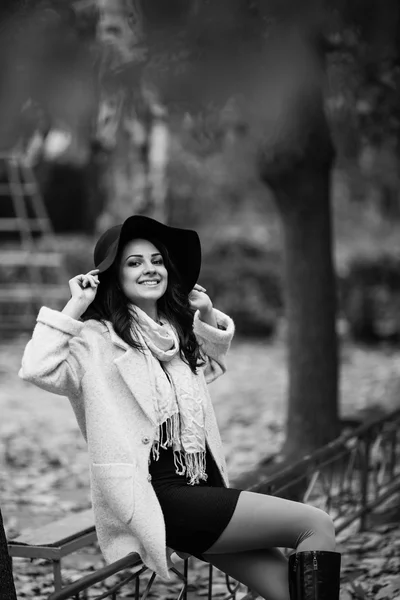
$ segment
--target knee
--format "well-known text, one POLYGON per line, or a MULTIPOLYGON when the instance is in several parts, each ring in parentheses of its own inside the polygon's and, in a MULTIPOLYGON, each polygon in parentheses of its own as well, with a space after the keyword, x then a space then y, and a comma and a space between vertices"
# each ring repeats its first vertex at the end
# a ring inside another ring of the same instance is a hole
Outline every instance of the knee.
POLYGON ((324 541, 325 549, 330 551, 334 551, 336 547, 336 538, 335 527, 332 519, 329 514, 322 510, 316 508, 313 516, 314 518, 314 530, 320 538, 324 541))

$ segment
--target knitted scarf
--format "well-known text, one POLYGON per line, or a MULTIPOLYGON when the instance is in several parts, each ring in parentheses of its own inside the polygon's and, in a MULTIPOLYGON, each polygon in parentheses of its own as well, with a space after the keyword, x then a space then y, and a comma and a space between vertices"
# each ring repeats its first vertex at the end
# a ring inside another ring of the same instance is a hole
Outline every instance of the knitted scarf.
POLYGON ((145 356, 150 377, 153 383, 155 405, 157 417, 158 431, 152 449, 154 459, 159 460, 159 448, 173 447, 174 463, 177 474, 186 475, 189 485, 197 484, 201 480, 207 480, 206 469, 205 416, 204 398, 199 386, 197 377, 190 368, 181 358, 179 350, 179 338, 174 328, 165 320, 158 324, 139 308, 132 306, 138 327, 134 331, 143 347, 148 349, 151 353, 145 352, 145 356), (163 394, 157 393, 156 384, 157 373, 155 367, 159 367, 153 359, 159 360, 173 390, 167 389, 169 393, 163 394))

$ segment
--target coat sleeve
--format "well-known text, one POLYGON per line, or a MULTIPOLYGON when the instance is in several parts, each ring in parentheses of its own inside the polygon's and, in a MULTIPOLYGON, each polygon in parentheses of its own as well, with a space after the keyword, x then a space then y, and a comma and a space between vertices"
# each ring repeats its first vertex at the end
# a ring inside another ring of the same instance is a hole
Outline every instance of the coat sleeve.
POLYGON ((42 306, 37 318, 37 322, 31 338, 24 351, 21 368, 18 374, 22 379, 32 383, 41 388, 56 394, 70 396, 79 394, 84 368, 85 359, 88 354, 88 346, 81 334, 85 323, 76 320, 63 313, 42 306))
POLYGON ((193 330, 203 352, 207 358, 207 366, 205 372, 207 382, 211 382, 226 371, 226 356, 230 346, 234 333, 235 327, 232 319, 228 316, 214 308, 213 311, 217 321, 218 329, 200 320, 199 311, 196 311, 193 324, 193 330))

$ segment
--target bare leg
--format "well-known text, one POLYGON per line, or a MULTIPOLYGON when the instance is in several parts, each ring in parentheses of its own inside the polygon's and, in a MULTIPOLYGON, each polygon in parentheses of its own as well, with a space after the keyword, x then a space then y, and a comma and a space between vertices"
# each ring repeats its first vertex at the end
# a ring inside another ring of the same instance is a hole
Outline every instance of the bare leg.
POLYGON ((294 548, 298 551, 311 550, 323 550, 334 551, 336 546, 334 526, 330 517, 324 511, 305 504, 267 495, 244 491, 240 495, 237 505, 231 520, 217 541, 207 550, 207 554, 229 553, 276 547, 294 548))
POLYGON ((249 492, 242 492, 231 520, 219 538, 204 554, 205 558, 217 567, 246 585, 268 600, 288 600, 289 596, 287 577, 287 561, 276 548, 282 547, 295 548, 299 551, 310 550, 335 550, 335 533, 332 521, 326 513, 308 505, 271 496, 249 492))
POLYGON ((278 549, 274 549, 258 550, 228 554, 210 554, 206 555, 207 560, 219 569, 238 581, 247 586, 266 600, 289 600, 289 591, 287 577, 287 560, 278 549))

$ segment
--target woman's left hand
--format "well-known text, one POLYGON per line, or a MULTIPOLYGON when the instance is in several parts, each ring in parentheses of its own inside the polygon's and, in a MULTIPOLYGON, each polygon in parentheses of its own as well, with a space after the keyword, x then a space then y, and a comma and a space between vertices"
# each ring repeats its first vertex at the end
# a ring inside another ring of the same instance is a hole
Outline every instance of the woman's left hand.
POLYGON ((205 288, 197 284, 196 284, 193 289, 189 295, 189 300, 191 307, 195 310, 199 310, 202 317, 208 315, 212 312, 213 306, 212 302, 206 292, 205 288))

